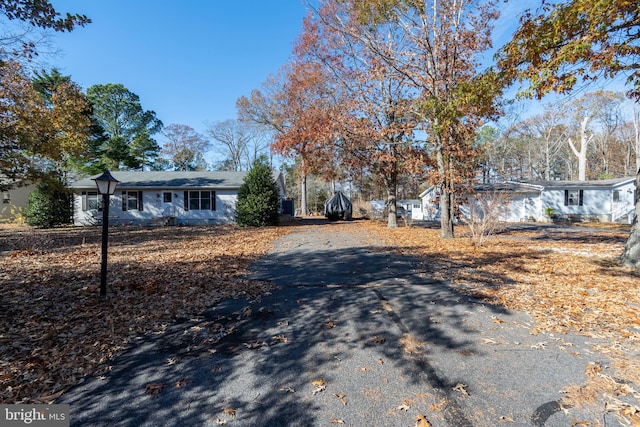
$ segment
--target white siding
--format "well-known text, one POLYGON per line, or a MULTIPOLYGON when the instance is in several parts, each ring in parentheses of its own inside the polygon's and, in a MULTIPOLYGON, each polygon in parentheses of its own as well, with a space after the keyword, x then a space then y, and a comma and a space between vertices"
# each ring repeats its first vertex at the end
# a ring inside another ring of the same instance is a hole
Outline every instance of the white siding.
MULTIPOLYGON (((142 202, 142 210, 123 210, 122 190, 117 190, 115 194, 110 197, 109 222, 114 225, 133 225, 162 224, 163 218, 174 217, 177 225, 202 225, 224 223, 231 223, 235 221, 235 206, 237 199, 237 190, 192 189, 191 191, 215 191, 215 210, 184 210, 184 189, 174 190, 161 190, 143 191, 142 202), (164 201, 164 192, 170 192, 173 200, 169 203, 164 201)), ((95 225, 102 222, 102 212, 97 210, 83 210, 82 192, 74 193, 74 225, 95 225)))

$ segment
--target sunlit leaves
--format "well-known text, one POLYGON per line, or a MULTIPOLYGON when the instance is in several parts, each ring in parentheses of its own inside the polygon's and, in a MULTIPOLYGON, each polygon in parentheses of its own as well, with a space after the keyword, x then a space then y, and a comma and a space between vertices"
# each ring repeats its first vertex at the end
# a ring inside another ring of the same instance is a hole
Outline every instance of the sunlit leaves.
POLYGON ((32 1, 26 0, 4 0, 0 2, 0 13, 2 13, 10 20, 22 20, 34 26, 44 28, 51 28, 57 31, 71 31, 77 26, 84 26, 92 21, 85 16, 77 14, 73 15, 68 13, 64 17, 54 9, 53 5, 47 0, 32 1))
POLYGON ((20 66, 15 62, 0 64, 0 148, 0 173, 10 177, 22 177, 38 172, 33 162, 34 157, 54 162, 58 167, 62 167, 65 160, 84 151, 90 127, 90 121, 87 113, 90 108, 87 101, 77 85, 70 81, 65 81, 50 88, 49 96, 44 98, 38 94, 20 66))
POLYGON ((502 48, 498 56, 500 66, 505 77, 523 82, 528 80, 529 84, 521 93, 526 96, 535 96, 539 98, 550 91, 566 92, 574 88, 580 79, 589 80, 603 76, 610 78, 621 72, 631 75, 631 82, 640 80, 640 64, 638 60, 640 53, 640 19, 637 2, 625 0, 598 1, 578 0, 570 0, 547 6, 537 11, 528 11, 521 17, 521 25, 510 42, 502 48))

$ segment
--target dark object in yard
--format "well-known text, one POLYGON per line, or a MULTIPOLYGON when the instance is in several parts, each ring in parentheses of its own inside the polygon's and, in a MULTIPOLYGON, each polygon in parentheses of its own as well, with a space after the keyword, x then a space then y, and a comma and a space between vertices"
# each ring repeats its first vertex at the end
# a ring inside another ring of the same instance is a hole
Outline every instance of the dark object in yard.
POLYGON ((352 204, 348 198, 341 192, 337 191, 330 199, 325 202, 324 209, 324 214, 328 219, 333 221, 341 219, 346 220, 351 219, 352 215, 352 204))

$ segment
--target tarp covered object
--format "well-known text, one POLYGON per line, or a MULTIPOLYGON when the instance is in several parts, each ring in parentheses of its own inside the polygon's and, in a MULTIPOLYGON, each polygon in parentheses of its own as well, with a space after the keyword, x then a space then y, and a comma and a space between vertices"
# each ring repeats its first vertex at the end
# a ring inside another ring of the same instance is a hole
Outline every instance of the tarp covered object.
POLYGON ((352 215, 352 204, 348 198, 341 192, 337 191, 330 199, 325 202, 324 209, 324 215, 331 220, 335 220, 342 219, 346 220, 351 219, 352 215))

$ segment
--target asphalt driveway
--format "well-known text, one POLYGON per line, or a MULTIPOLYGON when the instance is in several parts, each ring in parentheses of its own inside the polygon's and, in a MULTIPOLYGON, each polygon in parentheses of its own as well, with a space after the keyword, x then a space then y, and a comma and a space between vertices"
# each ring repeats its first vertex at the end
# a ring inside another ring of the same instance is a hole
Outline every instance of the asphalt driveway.
POLYGON ((617 425, 616 419, 596 407, 560 408, 559 400, 565 387, 582 383, 586 364, 599 358, 581 336, 530 335, 533 322, 525 313, 513 312, 469 298, 420 271, 418 259, 397 255, 353 224, 320 222, 300 227, 276 243, 276 249, 253 266, 250 279, 270 281, 279 288, 256 301, 226 300, 197 318, 170 326, 165 332, 141 339, 98 374, 66 393, 56 403, 71 404, 71 425, 112 426, 394 426, 411 427, 420 414, 433 426, 569 426, 579 421, 617 425))

